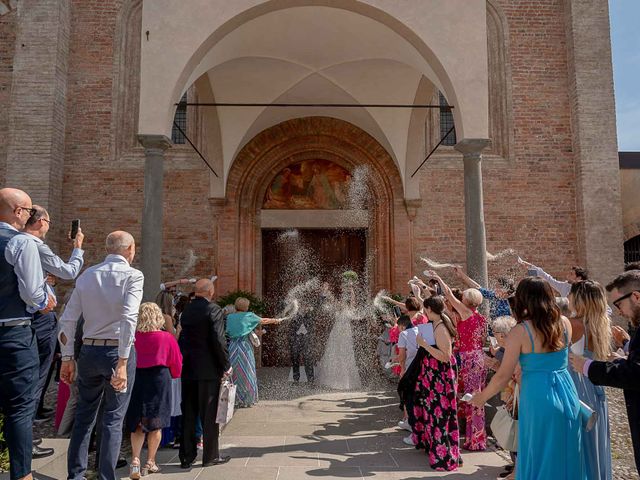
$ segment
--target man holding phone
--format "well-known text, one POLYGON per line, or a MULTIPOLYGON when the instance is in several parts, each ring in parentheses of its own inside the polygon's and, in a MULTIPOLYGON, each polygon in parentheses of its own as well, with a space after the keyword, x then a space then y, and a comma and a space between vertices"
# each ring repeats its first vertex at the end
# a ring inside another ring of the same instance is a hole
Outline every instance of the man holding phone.
MULTIPOLYGON (((76 278, 83 265, 83 253, 82 246, 84 235, 78 230, 72 238, 73 242, 73 250, 69 261, 65 262, 57 255, 51 249, 44 241, 51 225, 50 216, 45 208, 34 204, 32 208, 33 213, 28 219, 23 232, 32 236, 37 246, 45 279, 48 274, 66 280, 72 280, 76 278)), ((46 313, 35 312, 32 325, 36 335, 39 359, 39 376, 34 394, 35 401, 34 412, 37 422, 39 401, 43 390, 55 350, 57 326, 56 315, 54 311, 46 313)), ((32 458, 42 458, 53 454, 54 450, 50 448, 41 448, 36 440, 33 447, 32 458)), ((54 288, 47 284, 46 288, 49 294, 55 297, 54 288)))

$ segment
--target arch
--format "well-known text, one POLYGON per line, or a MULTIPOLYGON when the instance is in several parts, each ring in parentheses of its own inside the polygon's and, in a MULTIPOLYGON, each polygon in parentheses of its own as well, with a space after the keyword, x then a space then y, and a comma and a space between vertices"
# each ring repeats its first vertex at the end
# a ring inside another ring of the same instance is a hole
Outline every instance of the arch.
MULTIPOLYGON (((399 234, 409 224, 403 205, 402 183, 397 167, 387 151, 371 136, 356 126, 342 120, 328 117, 306 117, 289 120, 269 128, 258 134, 238 153, 228 177, 226 202, 220 210, 219 228, 231 237, 228 241, 235 246, 236 255, 232 263, 217 266, 224 284, 229 289, 238 288, 261 292, 261 211, 265 193, 274 176, 288 165, 307 159, 327 159, 350 170, 361 165, 368 165, 370 187, 378 199, 370 205, 370 216, 368 238, 368 257, 373 260, 370 267, 372 288, 390 288, 402 282, 401 277, 395 279, 397 267, 407 269, 410 262, 410 252, 395 252, 399 234)), ((219 255, 220 261, 224 263, 223 256, 219 255)), ((297 209, 296 214, 304 214, 297 209)))
MULTIPOLYGON (((468 125, 471 136, 486 138, 486 97, 482 93, 486 84, 486 65, 481 60, 486 57, 486 46, 479 42, 460 41, 455 23, 466 24, 465 35, 473 35, 476 40, 486 34, 485 7, 482 1, 482 12, 477 11, 480 5, 479 1, 465 3, 465 8, 459 8, 461 0, 446 1, 440 0, 431 0, 429 15, 424 14, 424 2, 415 2, 408 8, 402 8, 392 3, 374 6, 372 1, 342 0, 272 0, 260 2, 256 0, 242 0, 221 11, 216 20, 220 23, 205 35, 201 32, 193 33, 193 49, 185 39, 180 57, 187 59, 181 64, 176 64, 171 74, 165 74, 167 78, 155 87, 150 86, 162 71, 162 60, 158 60, 163 46, 162 42, 146 47, 143 39, 143 90, 148 84, 150 91, 167 92, 154 100, 161 103, 146 110, 141 108, 140 134, 163 133, 170 121, 174 104, 180 97, 197 65, 214 46, 233 31, 249 21, 268 14, 298 7, 324 7, 351 12, 381 24, 407 43, 421 60, 418 70, 426 74, 447 96, 456 107, 455 114, 461 139, 468 125), (444 41, 440 38, 436 43, 443 52, 451 52, 446 67, 424 36, 440 34, 450 37, 444 41), (439 15, 447 14, 456 7, 463 12, 447 17, 447 22, 440 21, 439 15), (455 70, 459 78, 456 83, 446 68, 455 70), (471 62, 466 69, 461 69, 460 63, 471 62), (459 97, 458 88, 465 90, 463 98, 459 97), (159 116, 160 108, 166 112, 159 116), (422 36, 416 32, 416 28, 420 29, 422 36), (439 28, 438 23, 448 25, 439 28), (433 24, 438 32, 433 32, 433 24)), ((200 8, 203 0, 197 0, 192 12, 187 12, 187 17, 167 22, 167 18, 171 17, 170 7, 160 6, 155 10, 147 0, 145 10, 152 36, 156 33, 162 19, 163 36, 170 38, 175 34, 184 32, 184 26, 174 24, 186 23, 210 9, 200 8)), ((165 55, 175 61, 178 56, 165 55)), ((148 101, 143 93, 141 101, 148 101)))

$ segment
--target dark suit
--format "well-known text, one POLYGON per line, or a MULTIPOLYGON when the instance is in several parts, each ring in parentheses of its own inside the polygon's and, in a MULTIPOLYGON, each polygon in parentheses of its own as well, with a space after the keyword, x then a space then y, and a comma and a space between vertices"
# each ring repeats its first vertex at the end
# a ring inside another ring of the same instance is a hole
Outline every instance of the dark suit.
POLYGON ((314 356, 312 350, 314 316, 315 312, 313 308, 310 308, 305 311, 299 311, 290 322, 289 337, 290 358, 292 364, 294 381, 299 381, 300 375, 300 359, 303 357, 306 376, 308 382, 314 382, 314 356), (303 326, 306 333, 298 333, 303 326))
POLYGON ((626 360, 622 359, 610 362, 593 361, 589 367, 588 374, 589 378, 594 384, 608 386, 623 389, 632 439, 636 468, 640 474, 640 335, 636 332, 630 342, 629 347, 629 354, 626 360))
POLYGON ((221 380, 225 372, 230 368, 223 315, 221 308, 202 297, 195 297, 182 313, 181 319, 182 331, 178 342, 183 356, 182 383, 182 440, 179 454, 181 462, 193 463, 197 455, 196 421, 200 416, 203 426, 203 463, 207 463, 219 457, 219 427, 216 422, 217 408, 221 380))

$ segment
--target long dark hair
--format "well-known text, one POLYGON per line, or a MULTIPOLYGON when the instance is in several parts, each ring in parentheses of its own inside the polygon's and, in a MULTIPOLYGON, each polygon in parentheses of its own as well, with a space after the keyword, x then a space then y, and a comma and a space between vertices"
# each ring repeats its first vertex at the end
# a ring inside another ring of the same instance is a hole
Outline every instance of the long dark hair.
POLYGON ((544 347, 552 351, 560 350, 564 345, 564 327, 560 310, 557 306, 552 288, 545 280, 534 277, 527 277, 520 281, 516 290, 514 315, 519 322, 529 320, 535 328, 542 336, 542 343, 544 347))
POLYGON ((457 335, 457 331, 451 319, 444 313, 445 305, 443 297, 439 296, 433 296, 425 299, 423 303, 425 308, 429 308, 431 311, 440 316, 451 337, 455 339, 457 335))

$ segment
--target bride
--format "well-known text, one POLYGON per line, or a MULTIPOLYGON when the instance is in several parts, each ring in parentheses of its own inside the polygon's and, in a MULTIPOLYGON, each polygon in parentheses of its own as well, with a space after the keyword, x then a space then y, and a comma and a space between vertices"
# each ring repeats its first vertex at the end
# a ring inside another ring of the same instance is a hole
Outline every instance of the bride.
POLYGON ((316 383, 336 390, 351 390, 360 389, 362 385, 355 357, 353 334, 351 321, 356 318, 356 304, 353 283, 357 278, 356 272, 346 272, 343 274, 342 301, 336 302, 334 310, 335 322, 327 340, 325 351, 315 370, 316 383), (355 280, 351 277, 355 276, 355 280))

